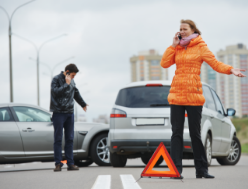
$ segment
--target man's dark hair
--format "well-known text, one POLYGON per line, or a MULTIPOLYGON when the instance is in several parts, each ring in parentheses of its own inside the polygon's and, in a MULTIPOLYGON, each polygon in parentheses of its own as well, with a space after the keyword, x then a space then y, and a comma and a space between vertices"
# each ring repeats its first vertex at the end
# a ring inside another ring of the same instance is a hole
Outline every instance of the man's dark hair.
POLYGON ((76 65, 74 64, 70 64, 65 67, 65 71, 69 70, 70 73, 75 73, 79 72, 79 71, 76 65))

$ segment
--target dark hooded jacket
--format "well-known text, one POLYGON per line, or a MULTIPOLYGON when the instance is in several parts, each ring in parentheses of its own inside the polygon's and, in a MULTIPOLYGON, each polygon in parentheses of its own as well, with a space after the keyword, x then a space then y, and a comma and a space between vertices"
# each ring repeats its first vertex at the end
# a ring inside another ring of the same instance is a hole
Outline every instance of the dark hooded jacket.
POLYGON ((65 77, 62 70, 62 72, 61 73, 53 78, 51 85, 51 93, 50 110, 51 112, 62 113, 73 113, 74 111, 74 98, 78 104, 82 107, 84 107, 87 105, 86 104, 80 94, 78 88, 77 90, 76 85, 73 79, 71 81, 70 85, 67 84, 65 80, 65 77))

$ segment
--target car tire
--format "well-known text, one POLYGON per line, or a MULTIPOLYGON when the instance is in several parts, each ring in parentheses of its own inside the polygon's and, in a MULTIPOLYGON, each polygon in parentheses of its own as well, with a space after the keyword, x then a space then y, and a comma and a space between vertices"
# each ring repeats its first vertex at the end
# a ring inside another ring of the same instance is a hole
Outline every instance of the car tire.
POLYGON ((211 165, 212 155, 212 139, 209 133, 208 132, 205 142, 205 148, 206 156, 208 164, 209 167, 211 165))
POLYGON ((79 167, 86 167, 92 164, 94 162, 91 160, 77 160, 76 162, 75 160, 75 165, 77 165, 79 167))
POLYGON ((107 147, 107 143, 108 133, 103 133, 96 137, 92 142, 90 150, 90 154, 92 159, 97 165, 102 166, 109 166, 111 165, 110 161, 109 150, 107 147))
MULTIPOLYGON (((147 156, 142 156, 141 159, 143 163, 147 165, 151 157, 147 156)), ((160 157, 155 165, 155 167, 158 167, 163 161, 163 157, 160 157)))
POLYGON ((227 157, 220 158, 216 158, 219 164, 222 165, 236 165, 238 162, 240 158, 241 154, 241 147, 239 139, 235 136, 234 135, 231 145, 230 152, 227 157))
POLYGON ((123 155, 119 155, 115 153, 110 153, 110 160, 113 167, 125 167, 125 166, 127 162, 127 157, 123 155))

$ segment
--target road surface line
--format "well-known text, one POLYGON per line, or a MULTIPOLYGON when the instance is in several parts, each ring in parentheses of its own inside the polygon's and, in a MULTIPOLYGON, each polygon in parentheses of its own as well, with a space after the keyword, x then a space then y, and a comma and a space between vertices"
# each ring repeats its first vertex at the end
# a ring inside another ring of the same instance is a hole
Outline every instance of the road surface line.
POLYGON ((92 188, 90 189, 110 189, 111 177, 110 175, 98 175, 98 176, 92 188))
POLYGON ((120 175, 123 186, 124 189, 141 189, 141 188, 135 180, 133 176, 131 175, 120 175))

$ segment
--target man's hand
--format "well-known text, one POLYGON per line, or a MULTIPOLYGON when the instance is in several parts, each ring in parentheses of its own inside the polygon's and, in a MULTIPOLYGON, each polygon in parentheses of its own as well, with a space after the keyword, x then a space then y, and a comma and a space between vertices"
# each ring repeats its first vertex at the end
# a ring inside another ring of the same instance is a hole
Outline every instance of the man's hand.
POLYGON ((86 113, 87 109, 87 106, 90 106, 86 104, 85 108, 84 106, 83 109, 86 113))
POLYGON ((71 79, 70 75, 66 75, 65 79, 67 84, 70 85, 71 81, 71 79))

